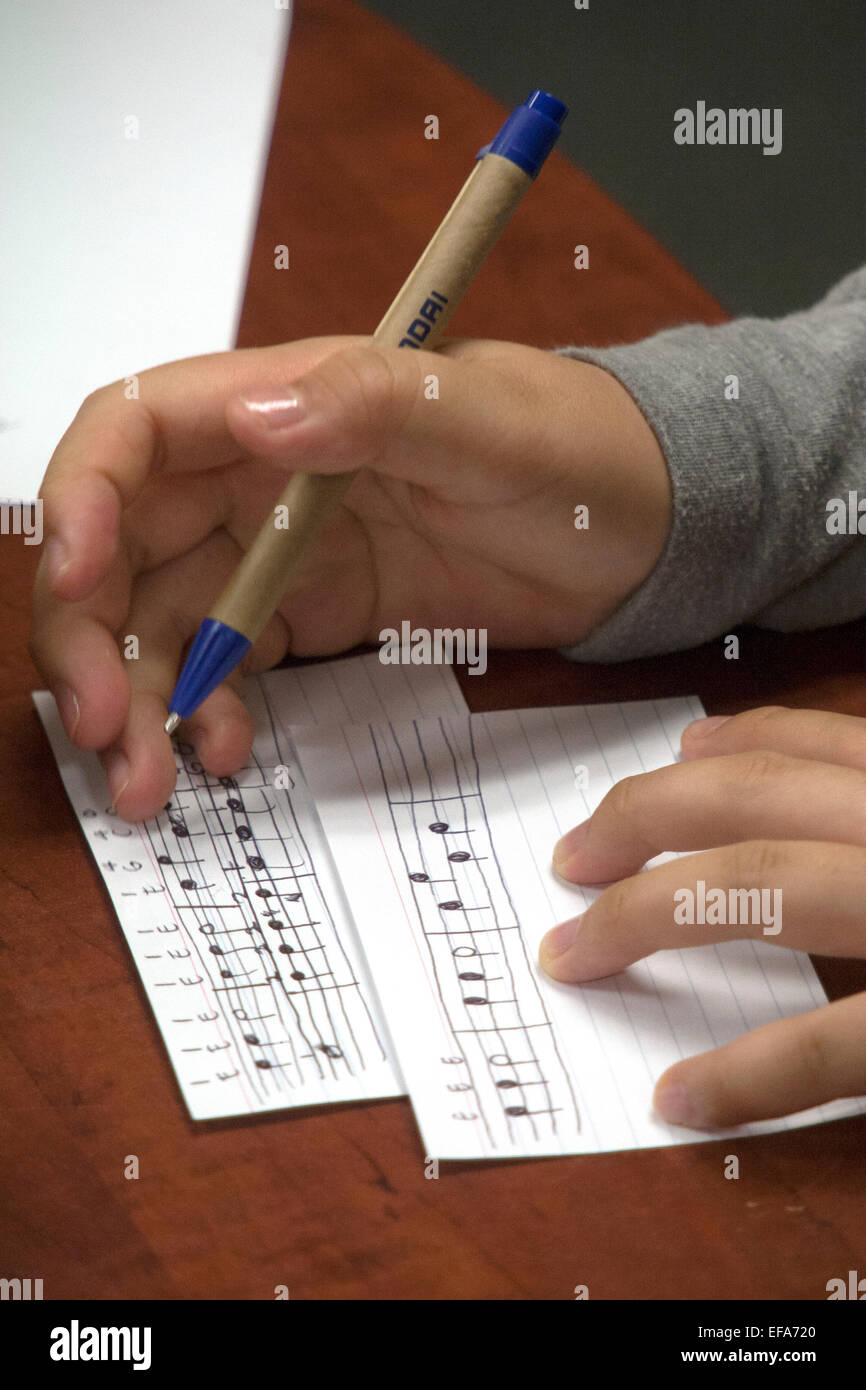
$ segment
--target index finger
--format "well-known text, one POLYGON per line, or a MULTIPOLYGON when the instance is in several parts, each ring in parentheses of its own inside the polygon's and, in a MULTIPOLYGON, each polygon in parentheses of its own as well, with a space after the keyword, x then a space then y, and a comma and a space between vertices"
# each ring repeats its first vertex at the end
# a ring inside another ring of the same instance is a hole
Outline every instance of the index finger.
POLYGON ((618 781, 588 820, 566 833, 553 849, 554 869, 566 880, 583 884, 607 883, 633 873, 661 852, 699 850, 749 839, 795 839, 866 844, 866 783, 862 772, 849 767, 826 764, 795 756, 756 750, 670 765, 618 781))
POLYGON ((324 356, 360 339, 332 337, 306 340, 299 343, 205 355, 164 364, 107 385, 87 397, 52 455, 40 492, 44 505, 46 556, 52 590, 57 597, 69 601, 87 598, 105 576, 118 551, 121 512, 135 499, 151 476, 162 471, 199 471, 223 466, 238 455, 238 444, 225 423, 225 402, 238 392, 280 384, 311 369, 324 356))
POLYGON ((857 957, 866 951, 862 922, 862 887, 866 865, 866 850, 858 846, 802 841, 754 840, 713 849, 658 865, 608 887, 580 916, 554 927, 540 942, 540 962, 547 973, 564 983, 582 983, 617 973, 656 951, 749 938, 796 950, 857 957))

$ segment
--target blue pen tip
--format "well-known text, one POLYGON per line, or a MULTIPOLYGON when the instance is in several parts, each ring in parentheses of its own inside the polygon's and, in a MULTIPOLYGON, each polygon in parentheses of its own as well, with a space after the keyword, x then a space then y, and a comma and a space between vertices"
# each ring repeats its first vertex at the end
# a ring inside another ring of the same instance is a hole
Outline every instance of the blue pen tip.
POLYGON ((244 656, 251 646, 249 639, 231 627, 215 619, 207 618, 202 623, 191 648, 170 702, 171 718, 166 722, 170 724, 176 715, 180 720, 188 718, 244 656))

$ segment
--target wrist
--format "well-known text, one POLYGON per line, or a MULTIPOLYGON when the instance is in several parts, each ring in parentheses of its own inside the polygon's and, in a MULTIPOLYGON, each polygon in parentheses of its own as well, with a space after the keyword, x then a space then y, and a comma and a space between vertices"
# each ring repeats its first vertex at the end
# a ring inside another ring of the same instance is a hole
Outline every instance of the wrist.
POLYGON ((595 530, 597 540, 591 551, 595 571, 581 601, 581 632, 574 639, 579 641, 610 617, 643 585, 662 557, 671 531, 673 519, 673 489, 665 456, 652 427, 626 388, 609 372, 597 365, 575 359, 571 364, 581 377, 580 394, 584 424, 576 470, 580 481, 576 486, 590 497, 590 531, 595 530))

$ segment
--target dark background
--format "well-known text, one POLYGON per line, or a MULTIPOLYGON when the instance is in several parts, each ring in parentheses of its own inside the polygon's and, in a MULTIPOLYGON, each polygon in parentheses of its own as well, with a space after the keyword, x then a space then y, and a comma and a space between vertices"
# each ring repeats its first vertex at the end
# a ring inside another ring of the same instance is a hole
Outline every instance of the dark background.
POLYGON ((813 303, 840 277, 864 263, 864 55, 866 51, 866 4, 861 0, 590 0, 589 10, 575 11, 572 0, 364 0, 366 8, 395 22, 510 108, 537 86, 552 92, 571 107, 558 148, 583 169, 663 243, 732 314, 776 315, 813 303), (698 100, 720 107, 782 108, 782 152, 765 156, 760 146, 677 146, 673 138, 675 109, 695 106, 698 100))

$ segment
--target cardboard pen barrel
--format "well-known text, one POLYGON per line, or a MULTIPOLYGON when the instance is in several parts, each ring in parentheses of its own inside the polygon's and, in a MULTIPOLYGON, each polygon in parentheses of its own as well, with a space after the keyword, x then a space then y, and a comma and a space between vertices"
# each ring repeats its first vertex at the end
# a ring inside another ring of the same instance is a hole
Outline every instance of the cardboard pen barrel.
MULTIPOLYGON (((509 159, 489 152, 476 164, 440 226, 372 337, 381 346, 433 349, 459 303, 533 179, 509 159)), ((356 472, 319 475, 296 472, 273 506, 271 518, 262 528, 209 615, 255 641, 287 591, 291 588, 326 524, 349 489, 356 472), (288 525, 279 524, 287 515, 288 525)))

